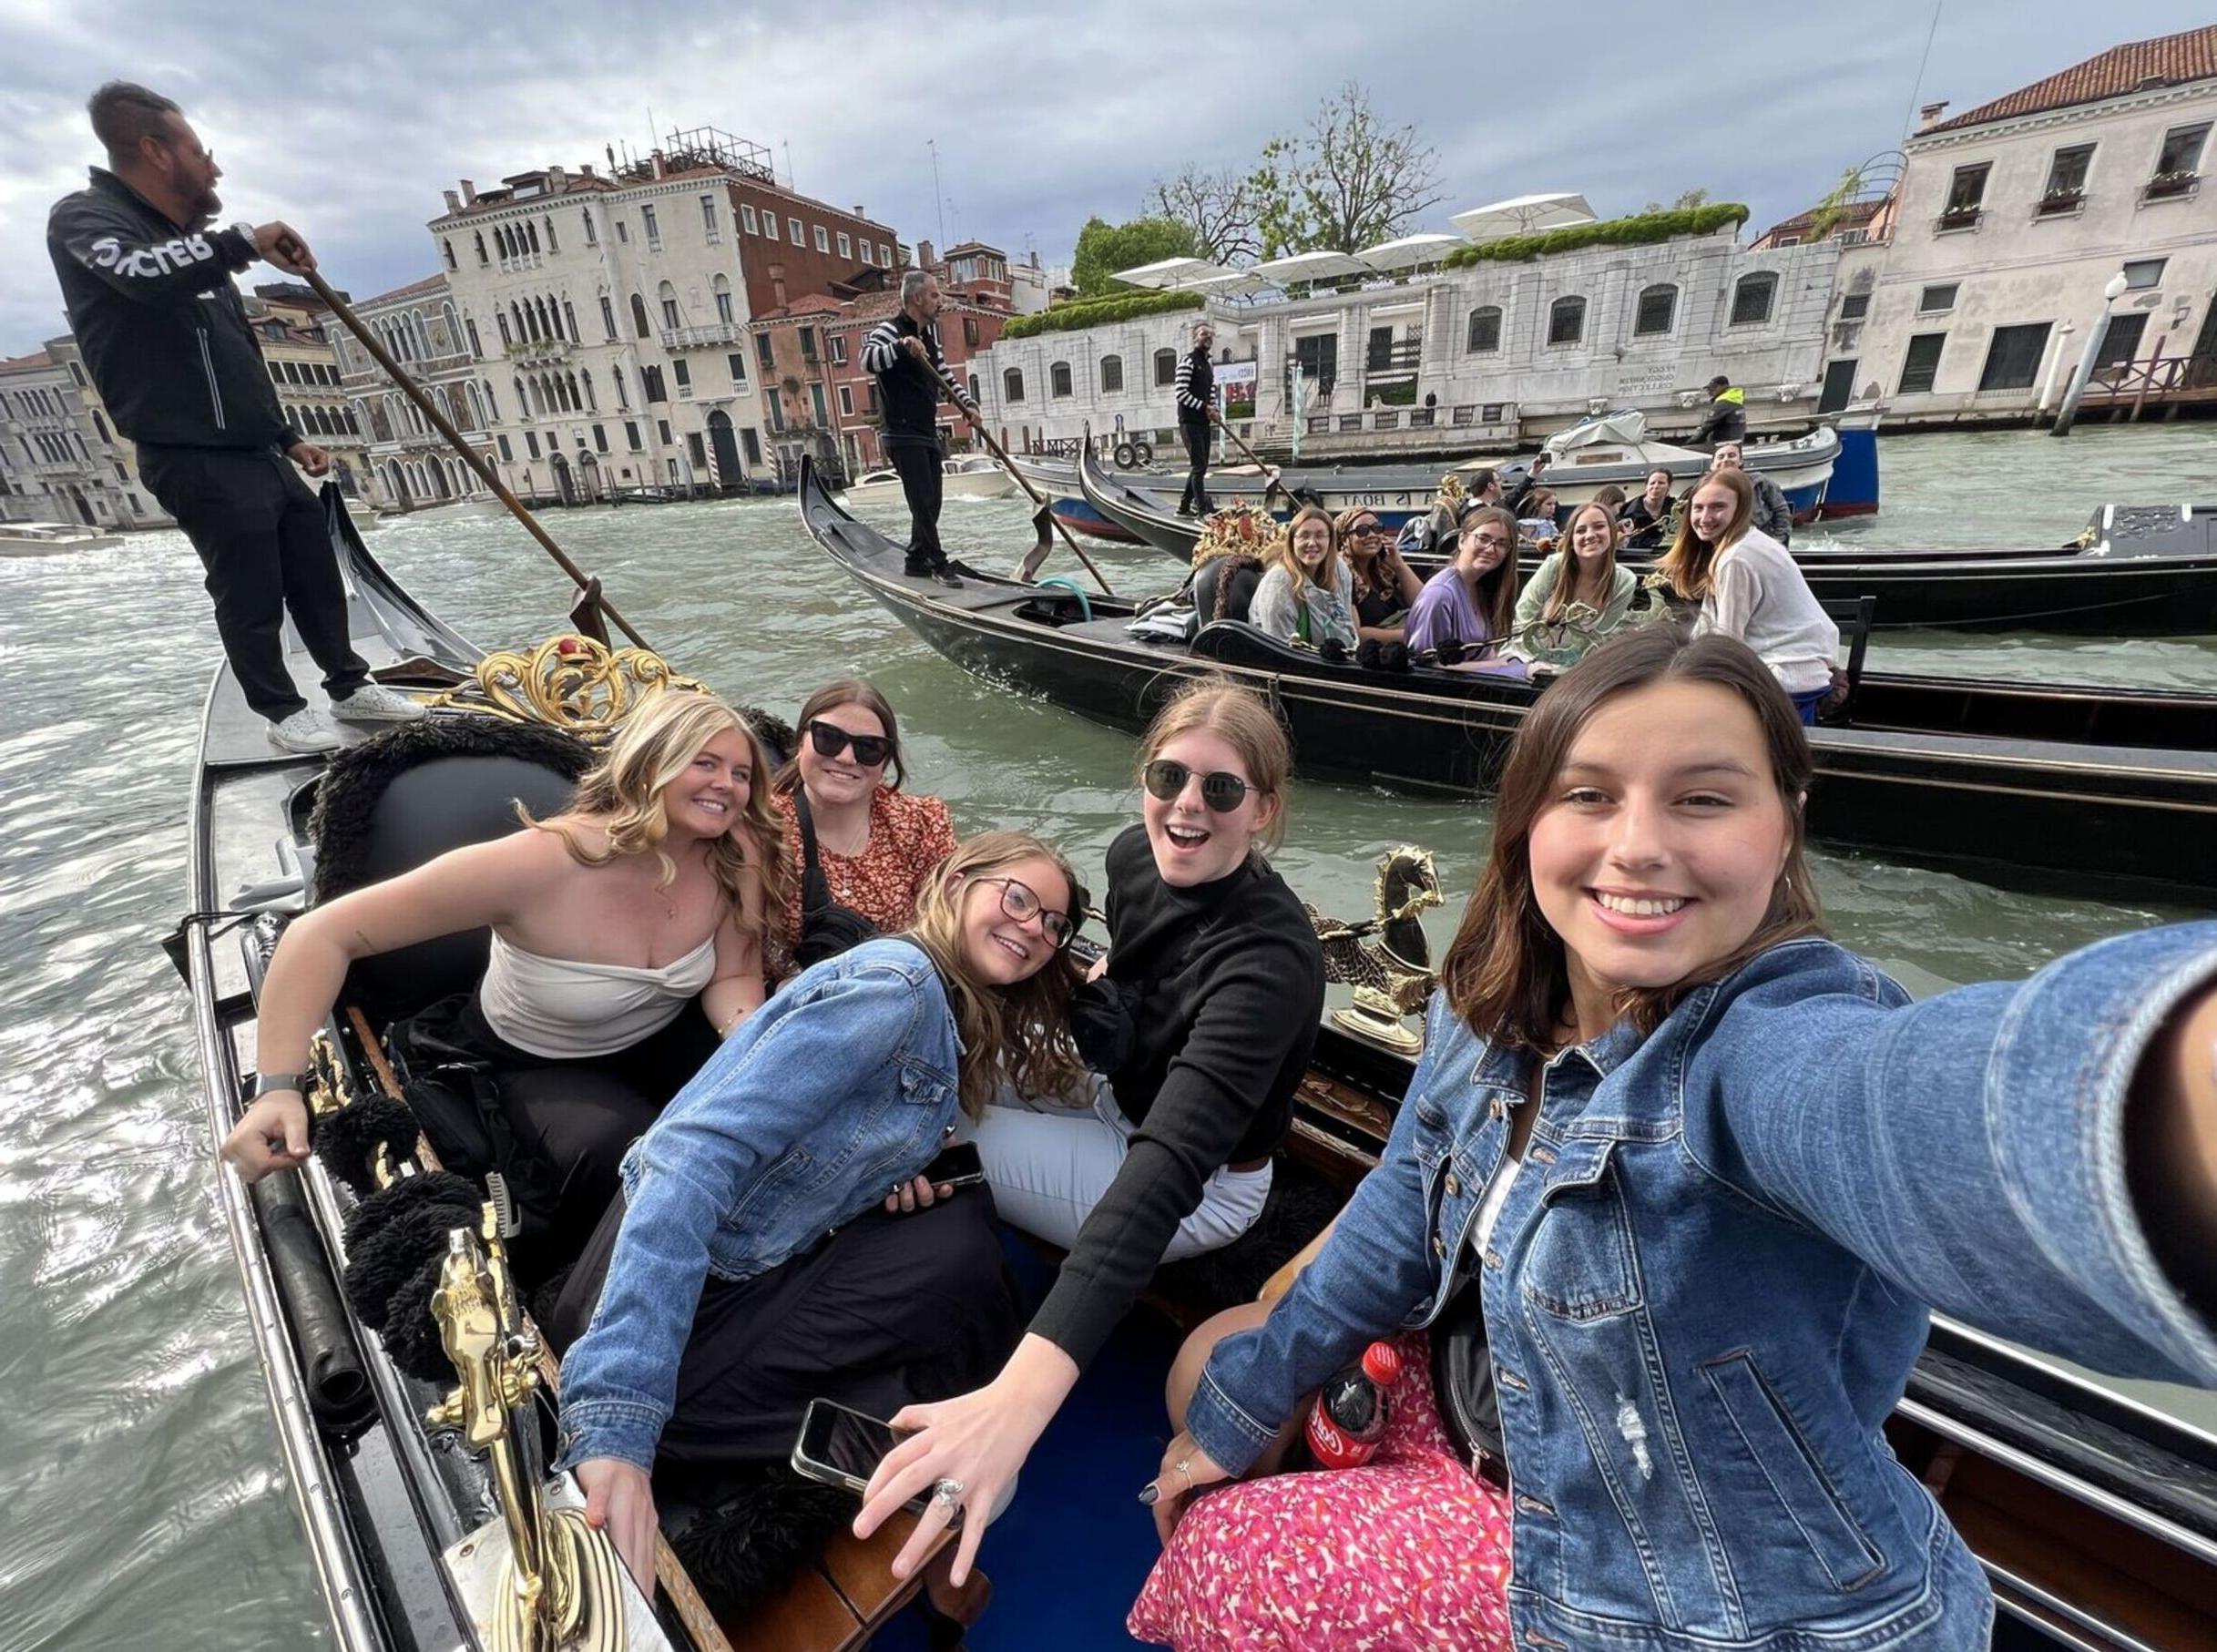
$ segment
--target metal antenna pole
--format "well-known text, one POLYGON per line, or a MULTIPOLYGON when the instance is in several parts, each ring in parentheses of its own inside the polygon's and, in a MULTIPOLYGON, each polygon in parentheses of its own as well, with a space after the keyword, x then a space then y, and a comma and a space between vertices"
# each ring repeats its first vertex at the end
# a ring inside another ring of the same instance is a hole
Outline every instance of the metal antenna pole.
POLYGON ((946 239, 944 196, 941 189, 940 173, 936 151, 935 138, 927 139, 927 147, 931 152, 935 183, 935 196, 937 213, 937 222, 941 249, 945 247, 946 239))

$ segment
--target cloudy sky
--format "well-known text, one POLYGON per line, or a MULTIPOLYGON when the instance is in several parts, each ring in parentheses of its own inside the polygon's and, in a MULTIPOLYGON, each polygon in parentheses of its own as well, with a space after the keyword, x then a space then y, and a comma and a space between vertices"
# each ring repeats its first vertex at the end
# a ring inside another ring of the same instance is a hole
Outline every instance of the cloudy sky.
POLYGON ((260 6, 239 0, 0 0, 0 355, 31 350, 64 326, 43 235, 46 209, 97 157, 82 102, 103 78, 136 78, 180 101, 225 169, 226 217, 284 218, 307 234, 333 282, 363 296, 432 272, 435 255, 424 226, 460 176, 487 181, 549 163, 598 162, 611 141, 642 150, 672 127, 713 125, 773 147, 799 189, 892 222, 906 240, 938 233, 928 138, 937 138, 946 230, 1061 263, 1087 216, 1130 216, 1154 179, 1185 163, 1246 163, 1271 132, 1293 129, 1343 80, 1355 77, 1437 147, 1447 198, 1429 217, 1529 190, 1578 189, 1604 217, 1696 187, 1752 206, 1755 228, 1809 205, 1850 165, 1897 145, 1916 102, 1948 98, 1958 112, 2120 43, 2209 24, 2208 0, 1943 0, 1920 87, 1933 0, 1787 8, 1772 0, 1591 1, 1563 10, 1485 0, 1099 5, 819 0, 577 5, 563 0, 260 6))

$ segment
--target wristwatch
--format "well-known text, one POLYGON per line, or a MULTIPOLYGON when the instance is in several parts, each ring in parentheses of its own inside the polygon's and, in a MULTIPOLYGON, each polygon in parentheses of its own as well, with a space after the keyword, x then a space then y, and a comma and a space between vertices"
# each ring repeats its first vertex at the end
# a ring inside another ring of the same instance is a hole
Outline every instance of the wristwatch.
POLYGON ((243 240, 249 265, 262 257, 257 241, 255 226, 241 219, 229 227, 230 232, 240 237, 243 240))
POLYGON ((277 1074, 258 1074, 250 1085, 249 1094, 250 1100, 257 1100, 271 1093, 289 1091, 304 1094, 308 1076, 301 1073, 281 1073, 277 1074))

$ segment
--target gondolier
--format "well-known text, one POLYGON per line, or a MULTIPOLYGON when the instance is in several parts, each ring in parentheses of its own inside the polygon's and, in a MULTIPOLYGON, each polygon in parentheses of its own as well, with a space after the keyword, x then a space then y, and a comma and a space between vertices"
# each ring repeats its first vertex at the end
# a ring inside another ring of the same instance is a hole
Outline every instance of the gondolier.
POLYGON ((900 310, 873 329, 862 346, 862 364, 877 377, 887 457, 900 476, 913 521, 904 569, 911 576, 927 576, 944 586, 961 586, 962 579, 951 571, 936 531, 942 502, 945 451, 938 432, 937 405, 944 393, 939 380, 944 376, 955 403, 975 428, 978 423, 977 405, 947 373, 935 323, 943 299, 937 278, 925 270, 909 270, 902 279, 900 310))
POLYGON ((330 750, 341 744, 336 729, 300 695, 284 665, 281 624, 287 611, 322 674, 333 714, 350 720, 393 721, 421 716, 420 707, 368 680, 368 667, 349 645, 346 594, 320 505, 291 466, 322 476, 331 457, 287 425, 232 276, 259 259, 296 275, 315 267, 303 240, 283 222, 208 229, 221 204, 214 186, 222 174, 175 103, 136 85, 113 81, 94 93, 87 108, 110 167, 91 168, 89 187, 55 203, 46 241, 86 366, 119 429, 137 444, 141 475, 189 537, 203 563, 225 654, 250 708, 268 720, 271 742, 292 752, 330 750))
POLYGON ((1190 475, 1178 510, 1180 515, 1207 515, 1215 509, 1207 494, 1206 477, 1212 444, 1211 423, 1214 417, 1214 375, 1209 354, 1213 336, 1211 324, 1205 319, 1193 324, 1190 349, 1179 362, 1175 380, 1175 393, 1180 433, 1190 457, 1190 475))

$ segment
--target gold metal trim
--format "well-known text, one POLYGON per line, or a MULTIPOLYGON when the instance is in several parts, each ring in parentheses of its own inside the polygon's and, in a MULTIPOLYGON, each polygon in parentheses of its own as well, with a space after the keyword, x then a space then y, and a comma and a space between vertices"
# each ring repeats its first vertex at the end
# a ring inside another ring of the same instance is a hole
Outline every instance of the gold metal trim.
POLYGON ((705 689, 704 683, 678 672, 655 653, 641 648, 613 648, 591 637, 565 632, 526 650, 501 650, 487 654, 475 667, 471 680, 443 692, 431 702, 433 708, 489 714, 512 722, 549 725, 596 743, 605 740, 649 697, 668 689, 705 689))

